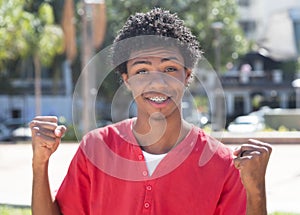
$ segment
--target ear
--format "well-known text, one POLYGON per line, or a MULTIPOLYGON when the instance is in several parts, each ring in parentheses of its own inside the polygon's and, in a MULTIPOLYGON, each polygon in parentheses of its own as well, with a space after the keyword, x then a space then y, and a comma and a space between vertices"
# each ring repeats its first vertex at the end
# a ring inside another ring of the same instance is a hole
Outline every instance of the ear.
POLYGON ((121 75, 124 83, 128 90, 131 90, 130 86, 128 82, 128 74, 126 73, 122 73, 121 75))
POLYGON ((189 68, 185 68, 186 77, 185 80, 185 84, 187 87, 189 83, 192 75, 192 70, 189 68))

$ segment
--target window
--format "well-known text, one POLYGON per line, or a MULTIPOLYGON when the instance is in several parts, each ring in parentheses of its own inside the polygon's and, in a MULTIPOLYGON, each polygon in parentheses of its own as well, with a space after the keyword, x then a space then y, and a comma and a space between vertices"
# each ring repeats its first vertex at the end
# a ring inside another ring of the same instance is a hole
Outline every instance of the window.
POLYGON ((250 4, 250 0, 239 0, 237 1, 239 6, 248 7, 250 4))

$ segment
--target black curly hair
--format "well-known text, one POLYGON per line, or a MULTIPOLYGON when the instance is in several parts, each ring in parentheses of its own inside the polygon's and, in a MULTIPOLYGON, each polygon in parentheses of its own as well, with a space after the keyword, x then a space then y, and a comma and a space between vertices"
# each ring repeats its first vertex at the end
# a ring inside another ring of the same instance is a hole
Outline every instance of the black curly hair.
POLYGON ((185 67, 188 68, 192 68, 201 56, 202 52, 201 52, 199 43, 196 38, 186 26, 184 26, 184 21, 179 18, 176 13, 171 13, 167 10, 164 10, 160 8, 155 8, 150 11, 145 13, 136 13, 135 15, 131 15, 126 22, 123 27, 119 32, 114 41, 112 48, 112 60, 117 72, 121 74, 123 73, 127 73, 127 61, 131 53, 134 51, 142 50, 151 47, 160 47, 173 46, 178 48, 184 59, 185 67))

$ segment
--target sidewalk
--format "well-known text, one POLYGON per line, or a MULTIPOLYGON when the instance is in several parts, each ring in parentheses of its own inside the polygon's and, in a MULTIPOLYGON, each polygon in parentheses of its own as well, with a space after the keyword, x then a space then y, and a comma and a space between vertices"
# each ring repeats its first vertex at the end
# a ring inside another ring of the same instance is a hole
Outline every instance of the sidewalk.
POLYGON ((269 212, 276 211, 291 212, 295 212, 300 213, 300 148, 300 144, 296 145, 273 145, 273 152, 268 166, 267 173, 266 184, 267 182, 267 198, 269 212))
MULTIPOLYGON (((32 170, 31 165, 32 151, 31 144, 0 144, 0 204, 24 205, 24 206, 32 204, 31 203, 32 170)), ((70 162, 79 144, 61 144, 58 149, 53 155, 50 161, 49 168, 50 185, 53 189, 58 188, 66 173, 70 162)))
MULTIPOLYGON (((296 145, 292 144, 284 145, 277 145, 273 145, 273 151, 267 172, 267 185, 268 211, 271 212, 277 211, 290 212, 300 212, 300 144, 296 145)), ((18 144, 14 145, 10 144, 0 144, 0 204, 25 205, 30 205, 31 199, 31 190, 32 180, 31 161, 32 153, 30 144, 18 144)), ((51 159, 49 169, 49 175, 52 189, 58 188, 67 170, 69 163, 79 144, 61 144, 57 151, 51 159)))

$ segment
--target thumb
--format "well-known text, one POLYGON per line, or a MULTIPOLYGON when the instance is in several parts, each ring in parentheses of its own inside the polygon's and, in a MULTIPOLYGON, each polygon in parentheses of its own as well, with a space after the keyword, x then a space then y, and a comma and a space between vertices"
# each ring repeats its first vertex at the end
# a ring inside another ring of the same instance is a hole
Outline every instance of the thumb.
POLYGON ((58 125, 54 132, 57 138, 58 136, 59 138, 63 136, 67 129, 66 128, 64 125, 60 125, 59 127, 58 125))
POLYGON ((241 146, 239 146, 235 148, 233 152, 233 155, 237 157, 238 156, 240 155, 241 151, 241 146))

